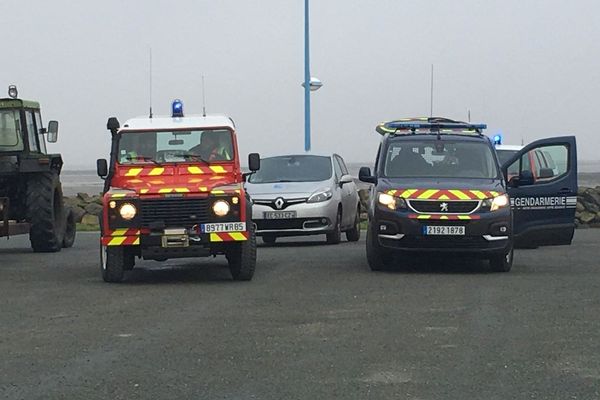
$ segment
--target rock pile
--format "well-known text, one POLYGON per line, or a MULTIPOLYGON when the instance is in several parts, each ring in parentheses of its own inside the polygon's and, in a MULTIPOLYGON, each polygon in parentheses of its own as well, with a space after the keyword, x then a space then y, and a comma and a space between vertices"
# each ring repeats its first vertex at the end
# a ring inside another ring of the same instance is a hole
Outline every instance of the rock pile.
POLYGON ((594 188, 586 187, 580 187, 578 191, 578 200, 575 218, 576 218, 576 227, 600 227, 600 185, 594 188))
POLYGON ((79 193, 75 196, 71 197, 64 197, 65 206, 72 208, 75 214, 76 222, 84 225, 95 226, 99 224, 99 219, 102 213, 102 197, 99 195, 90 195, 86 193, 79 193))

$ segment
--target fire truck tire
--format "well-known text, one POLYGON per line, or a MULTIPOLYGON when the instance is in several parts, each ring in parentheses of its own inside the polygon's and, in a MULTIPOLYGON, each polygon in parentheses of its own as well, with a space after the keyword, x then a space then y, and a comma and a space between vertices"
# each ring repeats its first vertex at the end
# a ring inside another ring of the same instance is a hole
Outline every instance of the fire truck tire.
POLYGON ((381 271, 386 269, 390 264, 393 255, 383 249, 382 249, 377 240, 377 237, 373 233, 370 225, 367 230, 366 244, 366 248, 367 260, 371 270, 374 271, 381 271))
POLYGON ((248 240, 237 243, 233 245, 231 250, 227 251, 226 256, 228 261, 231 274, 234 280, 241 281, 250 281, 254 274, 256 262, 256 238, 254 224, 249 222, 248 224, 250 235, 248 240))
POLYGON ((70 208, 66 211, 67 215, 66 222, 65 231, 62 244, 63 248, 68 248, 72 247, 75 241, 76 235, 76 226, 75 215, 72 209, 70 208))
POLYGON ((106 282, 113 283, 117 283, 122 281, 124 277, 125 264, 126 260, 125 253, 125 248, 122 246, 105 246, 101 245, 100 248, 102 278, 106 282))
POLYGON ((360 205, 357 210, 353 227, 345 233, 346 235, 346 239, 350 242, 355 242, 359 240, 360 238, 361 231, 360 230, 360 205))
POLYGON ((63 198, 62 190, 58 174, 52 172, 35 174, 30 177, 27 184, 27 193, 26 200, 28 220, 30 224, 30 240, 32 247, 35 252, 58 252, 63 246, 63 240, 65 228, 65 220, 63 198))
POLYGON ((491 269, 495 272, 509 272, 512 267, 514 254, 514 250, 511 248, 509 252, 505 254, 500 255, 490 258, 490 265, 491 269))

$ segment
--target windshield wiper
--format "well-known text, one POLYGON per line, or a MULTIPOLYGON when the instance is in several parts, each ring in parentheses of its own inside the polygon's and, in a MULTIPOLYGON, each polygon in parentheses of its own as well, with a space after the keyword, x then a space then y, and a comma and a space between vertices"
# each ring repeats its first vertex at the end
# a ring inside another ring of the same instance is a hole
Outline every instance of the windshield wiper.
POLYGON ((161 166, 161 163, 150 157, 143 156, 139 156, 133 157, 129 155, 128 155, 124 158, 128 161, 138 161, 136 160, 148 161, 160 166, 161 166))

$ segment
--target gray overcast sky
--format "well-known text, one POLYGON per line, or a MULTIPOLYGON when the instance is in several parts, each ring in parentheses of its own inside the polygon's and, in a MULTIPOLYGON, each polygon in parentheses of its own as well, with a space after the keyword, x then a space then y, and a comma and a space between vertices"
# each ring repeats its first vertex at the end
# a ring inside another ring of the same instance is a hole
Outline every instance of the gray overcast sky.
MULTIPOLYGON (((325 83, 323 89, 313 94, 313 151, 337 151, 349 161, 372 161, 379 139, 373 128, 379 121, 407 116, 428 115, 430 64, 435 64, 434 115, 465 119, 470 108, 473 122, 488 122, 489 135, 501 131, 507 144, 570 133, 578 136, 579 159, 599 160, 600 136, 595 123, 600 112, 600 23, 600 1, 535 1, 311 0, 311 72, 325 83)), ((154 114, 168 114, 172 98, 184 99, 186 113, 202 112, 201 75, 206 75, 207 111, 230 114, 236 122, 242 154, 258 150, 263 155, 303 151, 303 0, 65 1, 18 1, 0 0, 3 37, 0 88, 17 83, 22 97, 42 101, 44 120, 60 120, 60 139, 50 150, 63 152, 67 168, 94 168, 95 159, 108 156, 110 138, 105 128, 107 116, 116 116, 122 121, 148 112, 148 52, 152 46, 154 62, 154 114)))

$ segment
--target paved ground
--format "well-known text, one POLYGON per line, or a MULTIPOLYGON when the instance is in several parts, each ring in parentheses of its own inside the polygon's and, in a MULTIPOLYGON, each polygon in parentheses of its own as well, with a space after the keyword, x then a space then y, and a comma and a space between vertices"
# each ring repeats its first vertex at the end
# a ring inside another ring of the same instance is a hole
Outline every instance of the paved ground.
POLYGON ((260 248, 258 271, 252 283, 231 282, 223 259, 160 263, 144 262, 126 284, 110 285, 101 281, 97 265, 96 234, 80 234, 75 248, 54 255, 34 254, 26 249, 27 239, 0 241, 0 399, 366 399, 600 399, 600 279, 599 256, 600 230, 578 231, 574 246, 516 252, 513 272, 506 274, 488 273, 483 263, 454 260, 422 260, 392 272, 372 273, 366 266, 364 243, 330 246, 299 243, 260 248))

